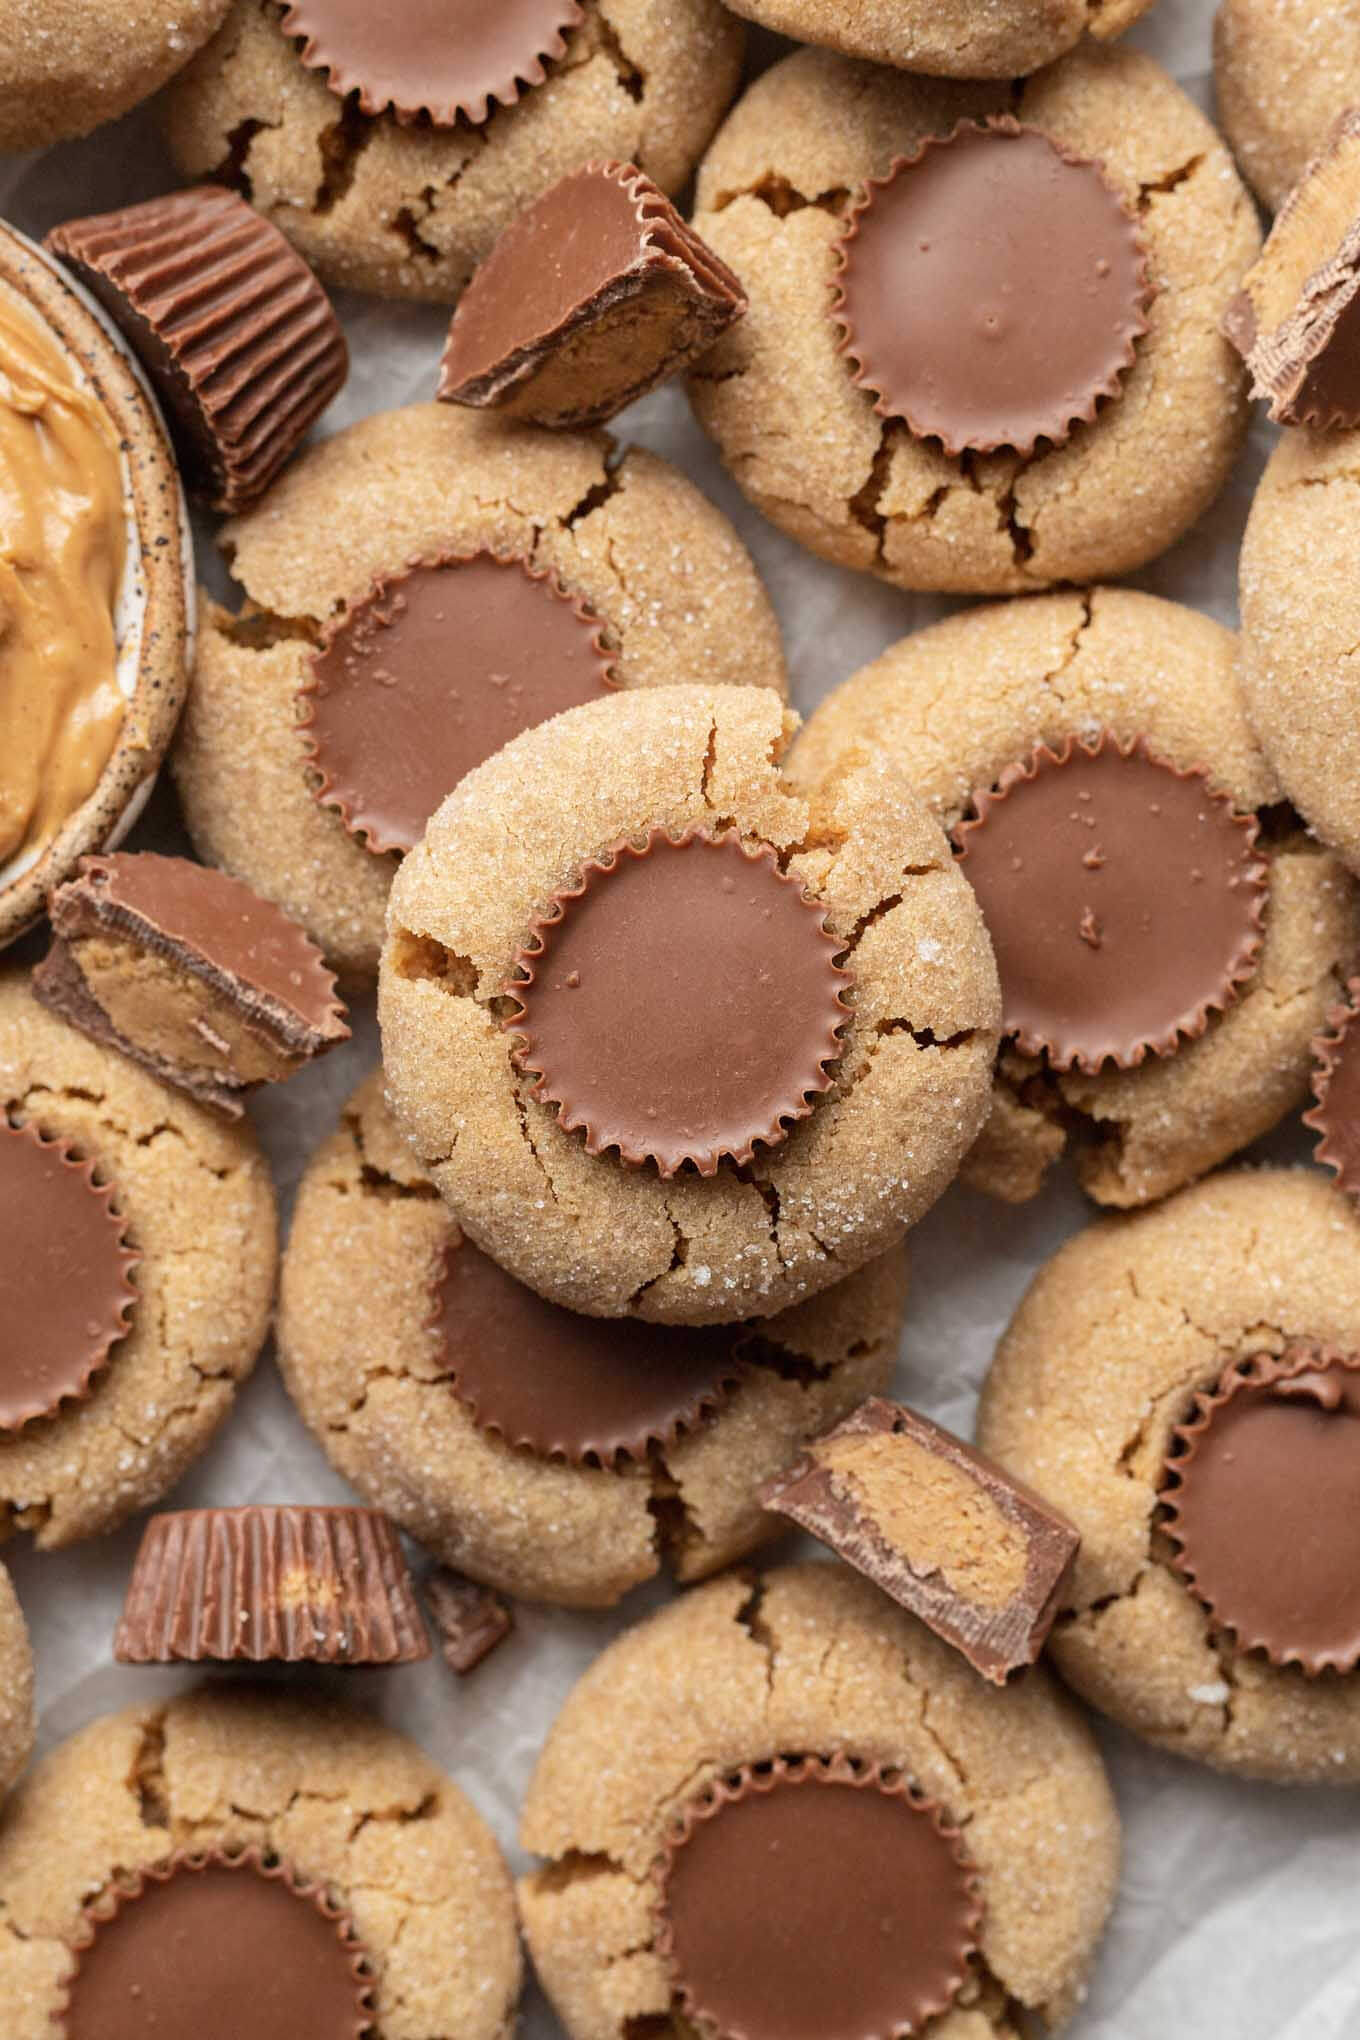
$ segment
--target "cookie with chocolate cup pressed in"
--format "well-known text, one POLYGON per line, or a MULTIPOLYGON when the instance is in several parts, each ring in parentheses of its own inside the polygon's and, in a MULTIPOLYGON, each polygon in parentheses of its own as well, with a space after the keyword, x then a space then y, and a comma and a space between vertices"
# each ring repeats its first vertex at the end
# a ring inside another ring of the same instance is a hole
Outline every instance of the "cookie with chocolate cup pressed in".
POLYGON ((431 403, 369 417, 303 455, 255 510, 227 525, 221 537, 245 599, 238 616, 209 605, 172 764, 189 828, 202 857, 229 870, 299 919, 339 972, 360 980, 376 972, 387 894, 400 852, 417 840, 431 811, 460 776, 519 731, 575 703, 691 680, 786 687, 777 623, 752 561, 729 523, 678 470, 641 448, 618 451, 603 433, 554 433, 431 403))
POLYGON ((333 978, 315 946, 296 922, 229 875, 185 859, 146 853, 118 853, 83 859, 76 875, 48 902, 54 941, 32 977, 33 990, 40 1001, 102 1045, 115 1047, 158 1077, 231 1118, 242 1116, 244 1094, 259 1085, 282 1080, 350 1034, 333 978))
POLYGON ((948 1185, 984 1114, 1001 1002, 982 917, 941 833, 894 762, 880 757, 826 782, 811 799, 789 786, 779 763, 797 724, 771 690, 693 686, 633 694, 577 709, 521 737, 463 781, 440 809, 394 883, 378 998, 389 1096, 399 1123, 473 1243, 550 1300, 589 1314, 688 1324, 766 1317, 826 1288, 894 1246, 948 1185))
POLYGON ((439 399, 555 427, 602 423, 658 384, 695 363, 746 309, 741 282, 688 227, 665 195, 633 165, 596 161, 562 179, 510 224, 471 280, 455 309, 441 365, 439 399))
POLYGON ((1153 0, 1061 0, 1037 9, 1031 0, 866 0, 850 9, 834 0, 732 0, 735 12, 800 42, 824 45, 848 55, 935 76, 965 79, 1016 78, 1050 63, 1089 35, 1102 42, 1117 37, 1147 10, 1153 0))
POLYGON ((8 2040, 40 2040, 58 2028, 72 2040, 144 2040, 152 2032, 225 2040, 398 2040, 415 2031, 432 2040, 510 2040, 521 1977, 512 1888, 492 1833, 454 1782, 414 1743, 318 1690, 216 1684, 100 1717, 49 1752, 9 1804, 0 1838, 0 1900, 10 1927, 0 1948, 0 2002, 6 2006, 8 2040))
POLYGON ((36 1002, 24 975, 11 970, 0 978, 0 1249, 4 1257, 3 1291, 14 1322, 0 1361, 0 1536, 28 1529, 41 1549, 57 1548, 107 1530, 157 1501, 207 1445, 248 1374, 268 1332, 276 1266, 276 1219, 269 1173, 252 1131, 224 1121, 60 1021, 36 1002))
POLYGON ((85 134, 153 95, 215 33, 231 0, 136 0, 136 5, 114 6, 103 0, 21 0, 9 0, 0 19, 0 153, 24 151, 85 134))
POLYGON ((0 1798, 7 1792, 27 1762, 32 1749, 35 1731, 34 1672, 31 1648, 23 1615, 8 1572, 0 1565, 0 1798))
POLYGON ((646 2020, 682 2017, 701 2031, 822 2040, 853 2033, 959 2032, 977 2040, 1007 2040, 1024 2010, 1055 2032, 1078 2005, 1117 1883, 1120 1825, 1091 1732, 1041 1667, 1004 1692, 990 1687, 920 1623, 847 1568, 824 1562, 721 1578, 687 1594, 616 1639, 576 1684, 549 1733, 526 1793, 520 1837, 542 1864, 519 1881, 520 1916, 539 1976, 571 2040, 619 2040, 646 2020))
POLYGON ((1343 865, 1279 810, 1280 785, 1249 724, 1231 633, 1198 613, 1144 594, 1099 588, 973 609, 904 639, 832 694, 813 715, 791 754, 790 775, 804 789, 864 758, 892 757, 954 838, 991 928, 1002 979, 1005 1033, 987 1128, 965 1167, 972 1184, 1015 1202, 1032 1196, 1069 1144, 1082 1187, 1104 1205, 1138 1205, 1185 1184, 1267 1131, 1306 1097, 1312 1047, 1360 949, 1360 901, 1343 865))
POLYGON ((1246 428, 1245 378, 1218 324, 1261 240, 1254 209, 1213 129, 1169 77, 1139 51, 1082 47, 1016 87, 928 79, 816 50, 797 51, 755 80, 718 133, 700 169, 693 227, 742 278, 750 309, 689 378, 693 407, 743 491, 776 525, 820 555, 912 589, 1003 595, 1128 572, 1164 551, 1204 512, 1229 474, 1246 428))
POLYGON ((1360 1776, 1360 1559, 1355 1498, 1360 1475, 1360 1221, 1346 1196, 1314 1171, 1268 1169, 1223 1172, 1144 1213, 1098 1222, 1068 1242, 1038 1273, 1001 1340, 981 1398, 979 1445, 1063 1510, 1081 1533, 1081 1548, 1048 1648, 1059 1670, 1086 1700, 1152 1742, 1220 1768, 1283 1782, 1355 1783, 1360 1776))
POLYGON ((593 156, 632 161, 668 195, 681 191, 739 82, 745 29, 717 0, 672 0, 661 10, 644 0, 520 0, 494 7, 481 0, 400 0, 378 14, 360 0, 293 0, 282 10, 268 0, 236 0, 222 28, 163 101, 170 150, 184 176, 230 182, 282 230, 328 282, 397 297, 453 302, 498 236, 526 205, 593 156))
POLYGON ((1338 117, 1360 101, 1360 22, 1349 8, 1329 0, 1221 0, 1214 21, 1213 45, 1216 116, 1244 176, 1268 211, 1280 208, 1338 117))
POLYGON ((497 1268, 459 1230, 395 1128, 377 1072, 360 1087, 302 1179, 282 1275, 278 1324, 279 1360, 290 1395, 340 1473, 450 1567, 523 1599, 603 1606, 664 1569, 683 1582, 706 1576, 776 1533, 756 1490, 809 1440, 891 1379, 902 1318, 907 1273, 900 1249, 816 1298, 754 1325, 688 1330, 581 1317, 545 1302, 497 1268))

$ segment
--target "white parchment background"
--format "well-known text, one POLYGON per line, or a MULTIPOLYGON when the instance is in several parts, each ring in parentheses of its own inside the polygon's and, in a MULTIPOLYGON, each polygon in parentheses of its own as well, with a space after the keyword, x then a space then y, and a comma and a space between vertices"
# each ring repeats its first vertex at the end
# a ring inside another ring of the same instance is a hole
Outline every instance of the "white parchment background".
MULTIPOLYGON (((1232 1783, 1101 1729, 1126 1828, 1126 1866, 1117 1910, 1072 2040, 1357 2040, 1360 2035, 1360 1794, 1232 1783)), ((345 1690, 421 1741, 470 1793, 516 1861, 515 1814, 540 1741, 574 1678, 618 1628, 664 1598, 662 1588, 641 1590, 612 1617, 522 1609, 515 1637, 469 1679, 458 1682, 439 1661, 399 1672, 337 1675, 345 1690)), ((951 1191, 915 1234, 913 1292, 896 1391, 966 1433, 995 1340, 1034 1269, 1086 1216, 1082 1199, 1063 1181, 1018 1211, 951 1191)), ((905 595, 818 562, 763 523, 728 482, 677 391, 663 391, 633 408, 616 429, 675 460, 730 514, 750 544, 779 609, 797 704, 803 712, 884 646, 951 606, 905 595)), ((181 1675, 113 1668, 110 1642, 138 1527, 55 1556, 8 1551, 37 1653, 42 1749, 103 1711, 187 1682, 181 1675)), ((294 1413, 267 1355, 214 1447, 171 1499, 183 1504, 349 1498, 294 1413)), ((152 194, 172 181, 149 116, 141 113, 81 143, 0 166, 0 213, 35 235, 64 217, 152 194)), ((342 304, 355 362, 349 385, 324 422, 331 431, 370 411, 431 395, 444 315, 354 298, 342 304)), ((377 1057, 376 1033, 368 1010, 355 1016, 355 1041, 255 1108, 285 1208, 308 1153, 331 1127, 342 1099, 377 1057)), ((1260 426, 1222 501, 1201 527, 1137 582, 1234 623, 1237 544, 1269 436, 1260 426)), ((1162 0, 1133 36, 1208 106, 1212 0, 1162 0)), ((173 801, 163 785, 133 842, 175 841, 173 801)), ((557 2025, 531 1990, 524 2024, 529 2040, 546 2040, 557 2025)), ((1271 1155, 1303 1158, 1308 1149, 1295 1126, 1266 1144, 1271 1155)), ((200 573, 219 572, 200 533, 200 573)))

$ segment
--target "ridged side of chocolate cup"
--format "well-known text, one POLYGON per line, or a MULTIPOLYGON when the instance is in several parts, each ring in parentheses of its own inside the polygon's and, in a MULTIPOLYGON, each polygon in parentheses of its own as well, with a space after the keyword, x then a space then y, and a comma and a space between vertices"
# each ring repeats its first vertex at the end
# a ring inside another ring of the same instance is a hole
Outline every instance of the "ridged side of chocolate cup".
POLYGON ((397 1531, 379 1512, 357 1508, 252 1506, 236 1509, 201 1509, 155 1515, 148 1522, 130 1578, 113 1651, 119 1663, 278 1661, 376 1665, 416 1662, 431 1652, 397 1531))
POLYGON ((203 185, 112 212, 68 221, 48 234, 46 245, 75 271, 123 331, 140 356, 170 415, 191 487, 222 512, 237 512, 259 498, 347 378, 348 354, 343 333, 325 291, 279 230, 232 191, 203 185))
POLYGON ((1311 1079, 1314 1103, 1302 1116, 1303 1124, 1319 1135, 1313 1158, 1334 1171, 1339 1187, 1354 1200, 1360 1201, 1360 1119, 1354 1141, 1349 1143, 1341 1126, 1341 1070, 1353 1058, 1356 1063, 1356 1089, 1360 1092, 1360 975, 1347 981, 1346 1002, 1331 1008, 1327 1016, 1327 1030, 1316 1037, 1312 1044, 1313 1065, 1311 1079))

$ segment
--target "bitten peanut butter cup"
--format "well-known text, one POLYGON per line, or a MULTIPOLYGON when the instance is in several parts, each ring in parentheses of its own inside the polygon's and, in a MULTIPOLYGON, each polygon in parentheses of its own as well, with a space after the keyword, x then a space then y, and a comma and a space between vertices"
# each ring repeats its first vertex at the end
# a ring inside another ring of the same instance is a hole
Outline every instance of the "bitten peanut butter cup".
POLYGON ((462 777, 520 733, 565 710, 598 698, 613 682, 599 620, 551 575, 521 559, 480 552, 414 562, 401 573, 381 579, 331 626, 299 694, 304 739, 319 776, 314 792, 374 854, 409 851, 420 839, 431 815, 462 777))
POLYGON ((188 486, 220 511, 241 511, 261 495, 347 378, 348 354, 343 332, 323 288, 277 228, 230 190, 199 186, 105 214, 68 221, 48 235, 47 244, 93 293, 128 338, 151 378, 167 413, 188 486))
POLYGON ((389 1520, 378 1512, 364 1509, 265 1505, 228 1509, 199 1509, 153 1515, 146 1528, 128 1586, 113 1653, 120 1663, 314 1661, 337 1665, 401 1664, 425 1659, 430 1649, 398 1535, 389 1520))
POLYGON ((1151 290, 1136 219, 1093 161, 1071 154, 1039 130, 1000 118, 986 125, 965 122, 893 162, 885 179, 869 179, 835 248, 840 264, 833 309, 858 382, 875 396, 879 415, 904 419, 916 437, 939 439, 949 455, 1008 447, 1028 456, 1041 438, 1058 445, 1106 399, 1116 397, 1146 326, 1151 290))
POLYGON ((140 1258, 130 1244, 112 1184, 98 1182, 94 1166, 66 1142, 45 1137, 34 1124, 15 1125, 0 1116, 0 1293, 3 1297, 6 1329, 0 1343, 0 1434, 15 1433, 34 1420, 54 1414, 64 1402, 85 1400, 116 1344, 130 1331, 137 1292, 130 1277, 140 1258))
POLYGON ((280 22, 285 34, 303 39, 301 62, 325 73, 328 87, 342 99, 356 93, 359 109, 370 116, 389 110, 404 124, 426 116, 435 127, 451 127, 462 119, 479 126, 489 118, 493 102, 511 106, 526 88, 544 83, 547 64, 565 54, 565 32, 584 19, 580 0, 389 0, 379 7, 370 0, 289 0, 280 22))
POLYGON ((1312 1079, 1314 1104, 1303 1116, 1304 1124, 1320 1136, 1314 1151, 1316 1160, 1334 1170, 1340 1187, 1351 1197, 1360 1202, 1360 978, 1352 978, 1347 986, 1347 1002, 1330 1011, 1329 1030, 1314 1041, 1312 1079))
POLYGON ((739 279, 691 229, 657 186, 633 165, 609 161, 589 164, 562 179, 511 223, 469 283, 453 315, 441 370, 439 398, 559 428, 604 422, 665 378, 688 368, 745 311, 747 300, 739 279))
POLYGON ((692 831, 678 838, 653 829, 642 846, 626 838, 583 867, 578 886, 559 893, 530 933, 505 992, 520 1008, 504 1025, 517 1037, 513 1056, 521 1069, 537 1078, 533 1094, 556 1107, 564 1130, 581 1133, 592 1156, 612 1149, 631 1167, 651 1162, 667 1179, 687 1164, 711 1177, 724 1157, 747 1163, 758 1145, 775 1146, 830 1086, 848 1009, 842 996, 851 978, 835 961, 841 946, 825 926, 823 911, 766 847, 750 851, 737 835, 692 831))
POLYGON ((1141 738, 1125 746, 1106 731, 1093 742, 1068 737, 1057 752, 1043 744, 973 798, 974 815, 954 830, 960 863, 979 900, 995 950, 1002 989, 1004 1028, 1026 1054, 1045 1055, 1053 1068, 1095 1072, 1106 1060, 1127 1069, 1204 1032, 1211 1013, 1228 1007, 1260 956, 1268 866, 1257 849, 1257 817, 1238 813, 1199 768, 1183 771, 1157 756, 1141 738))
POLYGON ((323 1889, 277 1858, 252 1848, 242 1853, 178 1853, 163 1864, 115 1880, 85 1914, 57 2023, 63 2040, 228 2040, 351 2040, 373 2031, 372 1987, 365 1954, 349 1916, 323 1889))
POLYGON ((977 1946, 982 1913, 978 1879, 957 1832, 936 1805, 914 1792, 903 1776, 840 1755, 743 1767, 680 1810, 659 1866, 658 1943, 685 2013, 710 2040, 892 2040, 915 2033, 956 1999, 977 1946))
POLYGON ((1360 1357, 1296 1346, 1279 1359, 1265 1355, 1228 1368, 1213 1391, 1198 1395, 1192 1416, 1172 1433, 1162 1496, 1176 1567, 1219 1626, 1231 1632, 1241 1651, 1261 1651, 1275 1666, 1296 1665, 1307 1675, 1352 1672, 1360 1661, 1360 1357))

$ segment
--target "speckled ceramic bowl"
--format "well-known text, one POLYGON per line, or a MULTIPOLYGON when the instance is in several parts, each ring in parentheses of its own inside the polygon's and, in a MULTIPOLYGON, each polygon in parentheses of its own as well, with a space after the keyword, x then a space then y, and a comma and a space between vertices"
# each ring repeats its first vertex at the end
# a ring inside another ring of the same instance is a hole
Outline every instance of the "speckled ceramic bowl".
POLYGON ((0 948, 41 917, 47 893, 70 874, 80 856, 113 845, 126 834, 147 798, 183 705, 191 662, 194 615, 194 578, 190 526, 176 467, 158 408, 127 348, 86 293, 61 272, 53 260, 18 232, 0 222, 0 290, 16 294, 46 325, 71 360, 79 381, 97 395, 112 420, 122 451, 124 504, 128 530, 127 560, 115 614, 118 682, 127 707, 117 743, 94 790, 41 851, 23 853, 0 868, 0 948))

